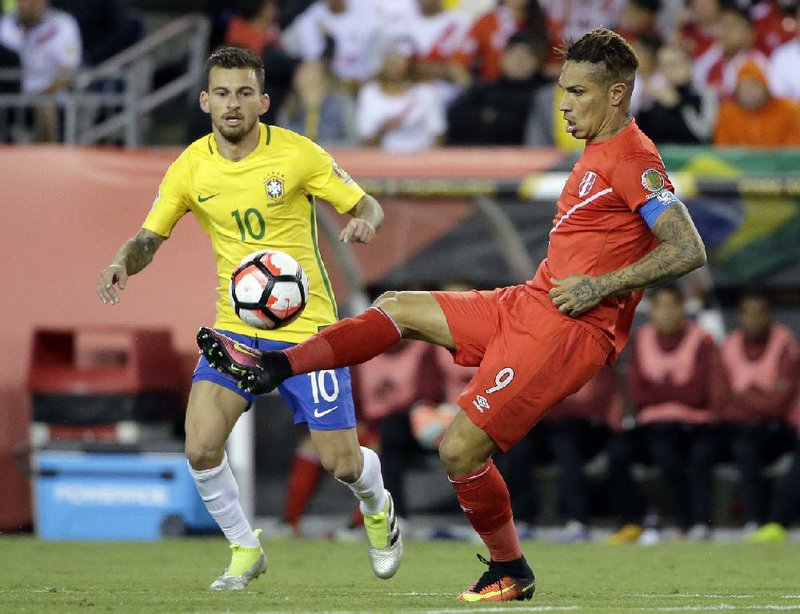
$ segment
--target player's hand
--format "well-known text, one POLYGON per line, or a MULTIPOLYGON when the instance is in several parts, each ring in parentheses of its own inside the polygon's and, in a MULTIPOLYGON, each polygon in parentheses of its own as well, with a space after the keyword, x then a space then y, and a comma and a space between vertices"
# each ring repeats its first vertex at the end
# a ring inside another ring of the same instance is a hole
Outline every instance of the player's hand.
POLYGON ((112 264, 102 271, 97 282, 97 295, 104 304, 115 304, 119 302, 119 297, 118 290, 124 290, 126 286, 128 278, 128 274, 125 267, 119 264, 112 264))
POLYGON ((550 278, 554 286, 549 292, 552 302, 561 312, 573 317, 577 317, 594 307, 604 298, 601 293, 595 277, 575 274, 562 279, 550 278))
POLYGON ((369 222, 363 219, 355 218, 350 220, 345 228, 340 232, 339 240, 345 243, 369 243, 375 237, 376 231, 375 227, 369 222))

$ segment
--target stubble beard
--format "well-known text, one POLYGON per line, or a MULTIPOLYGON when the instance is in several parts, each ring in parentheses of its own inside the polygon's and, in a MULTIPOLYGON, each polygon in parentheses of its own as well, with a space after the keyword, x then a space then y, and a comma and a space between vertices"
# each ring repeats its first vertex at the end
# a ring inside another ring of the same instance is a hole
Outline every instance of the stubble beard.
POLYGON ((215 126, 222 137, 232 145, 238 145, 254 128, 257 122, 257 118, 255 118, 247 124, 243 124, 238 127, 229 127, 225 124, 225 120, 221 119, 215 126))

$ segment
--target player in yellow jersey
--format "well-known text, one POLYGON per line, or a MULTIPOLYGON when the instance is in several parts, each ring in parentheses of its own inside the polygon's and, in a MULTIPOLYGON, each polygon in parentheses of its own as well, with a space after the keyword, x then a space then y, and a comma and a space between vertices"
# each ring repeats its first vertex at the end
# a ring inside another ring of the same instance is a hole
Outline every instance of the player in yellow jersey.
MULTIPOLYGON (((146 267, 181 217, 191 211, 210 238, 217 262, 219 295, 215 326, 236 340, 236 351, 279 349, 298 343, 337 320, 336 307, 329 280, 318 250, 314 197, 321 197, 352 218, 340 234, 340 241, 366 243, 372 240, 384 217, 380 204, 357 185, 328 153, 306 138, 284 129, 259 123, 258 118, 269 109, 269 97, 264 92, 264 68, 260 59, 246 50, 228 47, 214 52, 206 63, 207 89, 200 94, 200 107, 211 116, 212 133, 190 145, 167 170, 151 209, 138 233, 123 244, 99 278, 96 290, 102 302, 115 305, 130 276, 146 267), (306 269, 311 295, 302 316, 284 328, 272 331, 255 330, 236 318, 226 292, 232 270, 244 256, 259 249, 277 249, 292 255, 306 269)), ((324 468, 354 491, 364 515, 373 572, 384 579, 394 575, 402 558, 403 547, 391 497, 384 488, 379 459, 374 452, 358 445, 348 369, 334 369, 291 378, 279 392, 294 412, 296 423, 306 422, 324 468)), ((203 357, 195 370, 186 415, 186 456, 200 496, 230 542, 233 553, 230 565, 211 585, 211 590, 241 590, 266 569, 266 556, 240 505, 237 486, 223 448, 237 419, 250 407, 255 397, 237 387, 235 380, 211 367, 203 357)))

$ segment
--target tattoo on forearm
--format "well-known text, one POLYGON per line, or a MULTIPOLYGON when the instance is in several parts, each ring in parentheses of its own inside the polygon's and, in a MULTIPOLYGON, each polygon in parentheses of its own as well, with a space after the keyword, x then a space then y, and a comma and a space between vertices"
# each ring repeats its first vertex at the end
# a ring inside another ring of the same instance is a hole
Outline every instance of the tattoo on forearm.
POLYGON ((147 266, 153 259, 155 253, 163 240, 159 236, 149 235, 143 236, 137 235, 126 242, 120 250, 114 260, 125 266, 128 274, 131 275, 139 272, 147 266))
POLYGON ((683 275, 705 263, 705 253, 702 242, 683 204, 676 204, 663 212, 652 229, 660 241, 659 245, 641 259, 629 266, 596 278, 598 285, 597 289, 604 297, 625 293, 651 285, 670 281, 683 275))

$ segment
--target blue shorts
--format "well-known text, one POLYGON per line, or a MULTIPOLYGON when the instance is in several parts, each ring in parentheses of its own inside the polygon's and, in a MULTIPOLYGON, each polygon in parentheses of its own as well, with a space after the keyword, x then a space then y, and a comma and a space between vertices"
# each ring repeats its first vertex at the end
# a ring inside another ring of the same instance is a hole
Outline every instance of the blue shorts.
MULTIPOLYGON (((356 427, 356 423, 349 368, 341 368, 333 370, 325 370, 294 376, 285 381, 277 388, 284 402, 294 411, 294 424, 307 423, 311 430, 338 430, 356 427)), ((241 395, 252 406, 257 396, 239 389, 233 378, 211 367, 202 354, 193 374, 192 381, 210 381, 241 395)), ((264 351, 285 349, 294 345, 289 343, 262 339, 224 331, 219 331, 245 345, 264 351)))

